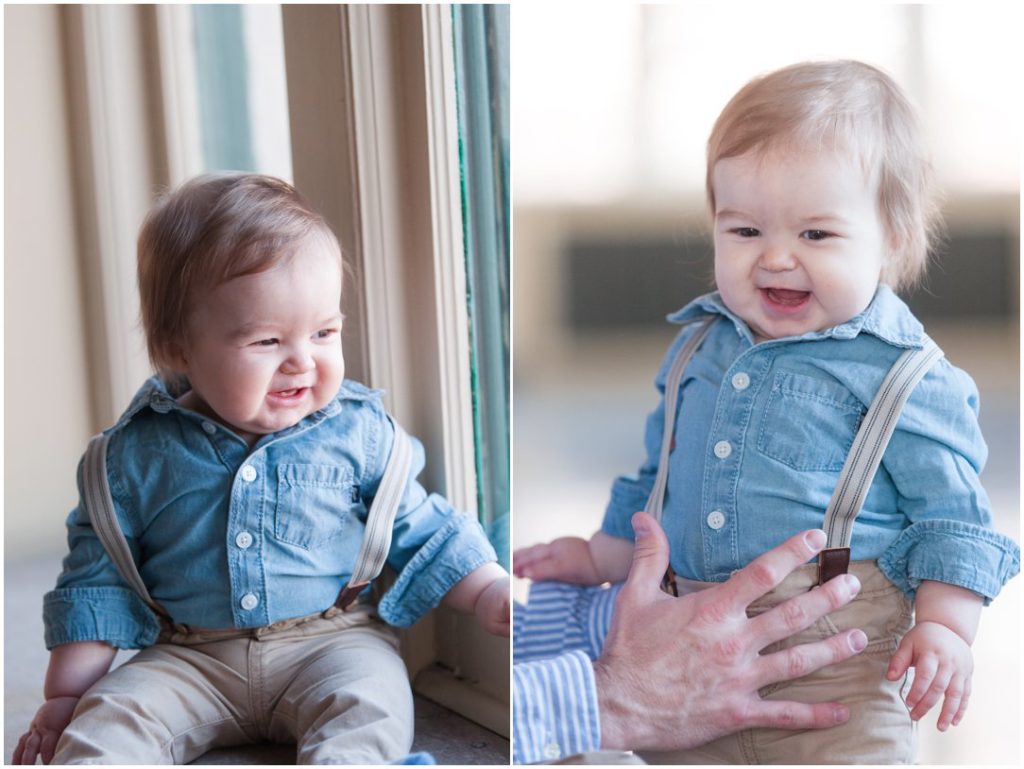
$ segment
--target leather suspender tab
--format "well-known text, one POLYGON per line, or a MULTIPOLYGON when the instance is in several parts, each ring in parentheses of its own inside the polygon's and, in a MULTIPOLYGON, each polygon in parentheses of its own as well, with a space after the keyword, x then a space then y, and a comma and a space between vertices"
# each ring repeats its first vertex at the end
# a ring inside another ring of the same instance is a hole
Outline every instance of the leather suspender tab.
POLYGON ((827 548, 819 553, 818 570, 819 577, 818 584, 822 585, 833 578, 848 572, 851 551, 849 547, 840 547, 838 548, 827 548))

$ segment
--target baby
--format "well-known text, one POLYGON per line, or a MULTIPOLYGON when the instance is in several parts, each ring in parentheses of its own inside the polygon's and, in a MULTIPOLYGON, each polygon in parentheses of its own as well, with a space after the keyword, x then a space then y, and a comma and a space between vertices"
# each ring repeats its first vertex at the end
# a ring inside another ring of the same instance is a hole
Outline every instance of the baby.
MULTIPOLYGON (((685 593, 719 581, 798 530, 820 527, 861 421, 893 365, 905 351, 928 347, 922 326, 895 293, 921 277, 937 215, 913 109, 888 75, 857 61, 797 64, 747 83, 724 108, 709 137, 706 187, 713 224, 717 292, 698 298, 668 319, 684 326, 656 377, 664 399, 647 421, 647 459, 636 476, 616 480, 601 530, 588 540, 565 538, 515 552, 515 573, 521 577, 592 585, 623 580, 631 563, 631 514, 664 504, 663 523, 671 545, 672 588, 685 593), (672 393, 665 386, 679 350, 692 339, 698 346, 672 393), (660 456, 668 457, 662 487, 656 486, 660 456)), ((992 529, 989 503, 978 477, 987 454, 977 422, 978 392, 968 375, 939 359, 911 392, 852 527, 850 571, 862 584, 857 600, 786 644, 821 638, 855 626, 868 633, 868 649, 849 662, 761 694, 811 702, 841 699, 851 707, 851 720, 842 727, 816 732, 753 730, 690 752, 650 757, 672 763, 897 763, 914 761, 914 723, 942 700, 938 729, 961 722, 970 696, 972 653, 980 611, 1019 570, 1019 547, 992 529)), ((809 564, 751 611, 756 613, 818 583, 817 567, 809 564)))
POLYGON ((509 580, 479 524, 415 482, 424 462, 421 444, 401 435, 381 405, 380 392, 345 379, 341 335, 342 253, 329 227, 290 185, 274 178, 248 174, 199 176, 158 201, 140 231, 138 272, 143 324, 150 356, 159 374, 144 384, 118 422, 109 429, 97 486, 90 452, 79 470, 80 503, 67 520, 70 550, 55 589, 44 598, 45 640, 51 652, 43 704, 18 746, 13 762, 150 764, 189 762, 212 748, 261 741, 298 742, 298 763, 386 763, 407 754, 413 738, 413 700, 394 628, 411 625, 439 602, 473 613, 488 632, 508 636, 509 580), (377 545, 398 578, 375 607, 359 580, 342 597, 338 592, 354 575, 363 538, 377 545), (103 544, 98 487, 106 490, 130 556, 126 570, 103 544), (367 525, 368 509, 384 488, 393 489, 395 519, 382 535, 367 525), (108 673, 117 648, 142 648, 128 663, 108 673), (412 458, 404 468, 386 472, 394 448, 412 458), (142 578, 135 591, 125 570, 142 578))

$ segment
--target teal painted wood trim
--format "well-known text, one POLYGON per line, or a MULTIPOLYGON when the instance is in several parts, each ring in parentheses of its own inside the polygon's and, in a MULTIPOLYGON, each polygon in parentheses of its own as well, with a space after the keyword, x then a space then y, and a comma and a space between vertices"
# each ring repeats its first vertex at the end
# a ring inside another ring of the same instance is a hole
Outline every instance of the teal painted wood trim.
POLYGON ((459 5, 452 8, 456 77, 468 304, 471 327, 472 375, 479 499, 482 521, 491 528, 493 541, 505 544, 498 552, 508 567, 509 461, 509 256, 510 230, 509 193, 509 9, 507 5, 459 5))

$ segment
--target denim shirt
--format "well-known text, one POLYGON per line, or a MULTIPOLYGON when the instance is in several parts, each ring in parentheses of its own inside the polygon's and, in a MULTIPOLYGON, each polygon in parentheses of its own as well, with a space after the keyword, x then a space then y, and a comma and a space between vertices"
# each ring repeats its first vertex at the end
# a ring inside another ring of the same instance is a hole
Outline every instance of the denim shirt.
MULTIPOLYGON (((156 376, 139 390, 125 414, 108 432, 107 474, 118 520, 150 594, 177 622, 204 628, 250 628, 310 614, 330 607, 353 571, 368 512, 390 454, 395 431, 382 406, 379 392, 347 380, 329 404, 288 429, 261 437, 252 449, 229 429, 179 405, 156 376)), ((391 625, 409 626, 435 605, 458 580, 496 556, 479 523, 435 494, 429 494, 414 480, 425 464, 422 445, 413 439, 413 466, 396 519, 387 562, 399 575, 378 606, 378 614, 391 625)), ((46 647, 75 641, 101 640, 124 649, 154 644, 159 628, 153 613, 127 585, 97 539, 81 501, 67 519, 69 551, 55 589, 43 598, 46 647)), ((82 465, 77 478, 82 493, 82 465)))
MULTIPOLYGON (((721 316, 687 367, 681 386, 674 444, 671 451, 663 524, 670 543, 672 568, 683 578, 723 582, 732 572, 800 530, 822 527, 828 503, 859 425, 888 370, 904 349, 921 347, 925 331, 907 307, 888 287, 880 286, 868 308, 846 323, 798 336, 755 343, 749 326, 726 308, 717 292, 698 298, 668 319, 685 325, 667 353, 655 380, 661 393, 676 352, 698 325, 691 322, 709 314, 721 316)), ((909 398, 852 531, 852 559, 875 560, 888 578, 911 597, 922 580, 942 581, 972 590, 989 602, 1019 569, 1019 548, 1012 540, 992 530, 990 502, 978 478, 988 454, 977 422, 978 392, 970 377, 943 358, 933 366, 909 398)), ((631 514, 643 509, 655 478, 665 419, 664 398, 647 420, 645 439, 647 459, 636 476, 616 479, 601 529, 611 535, 632 540, 631 514)))

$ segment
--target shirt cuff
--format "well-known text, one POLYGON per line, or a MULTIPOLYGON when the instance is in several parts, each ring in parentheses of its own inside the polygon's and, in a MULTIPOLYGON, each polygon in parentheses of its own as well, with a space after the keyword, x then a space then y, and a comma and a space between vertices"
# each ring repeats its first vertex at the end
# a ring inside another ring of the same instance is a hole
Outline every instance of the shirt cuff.
POLYGON ((576 651, 548 660, 516 663, 513 667, 513 757, 515 763, 551 762, 571 755, 598 750, 600 745, 600 730, 596 686, 591 662, 584 653, 576 651))
POLYGON ((531 585, 527 604, 523 606, 517 604, 513 622, 513 658, 518 661, 552 658, 568 651, 581 651, 591 659, 595 659, 600 655, 621 584, 610 588, 599 586, 580 586, 557 582, 538 582, 531 585))
POLYGON ((83 641, 102 641, 120 649, 140 649, 154 644, 160 632, 160 626, 154 614, 138 595, 126 587, 100 587, 60 588, 45 594, 43 606, 45 644, 48 650, 58 645, 83 641))
POLYGON ((918 522, 903 530, 878 560, 878 566, 888 579, 913 598, 922 580, 936 581, 959 586, 981 595, 987 606, 1006 583, 1020 571, 1020 547, 1010 538, 982 526, 953 520, 928 520, 918 522))
POLYGON ((489 562, 497 562, 497 556, 478 522, 466 514, 457 513, 452 515, 449 521, 431 536, 402 569, 397 580, 382 598, 378 606, 378 615, 387 623, 397 627, 407 627, 412 625, 431 609, 435 607, 453 586, 472 571, 489 562))

